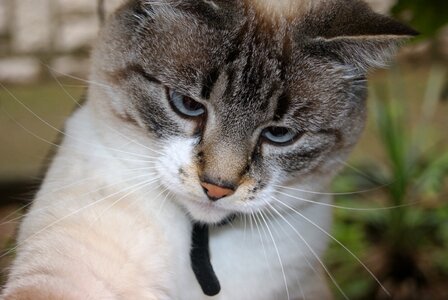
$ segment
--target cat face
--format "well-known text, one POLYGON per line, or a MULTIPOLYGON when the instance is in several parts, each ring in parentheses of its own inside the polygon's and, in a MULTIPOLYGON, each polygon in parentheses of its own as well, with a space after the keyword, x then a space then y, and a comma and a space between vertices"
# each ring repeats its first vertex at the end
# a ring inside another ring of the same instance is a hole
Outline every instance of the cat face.
POLYGON ((324 184, 334 175, 342 160, 356 142, 362 130, 365 117, 366 69, 384 63, 396 42, 397 36, 410 35, 413 31, 391 20, 373 13, 359 1, 328 1, 312 5, 278 6, 272 14, 268 0, 248 1, 167 1, 131 1, 119 10, 104 30, 95 52, 93 77, 112 87, 115 100, 105 102, 121 122, 131 123, 145 129, 147 142, 161 144, 161 154, 155 164, 163 185, 176 195, 177 200, 196 221, 216 223, 235 213, 249 213, 265 207, 275 193, 275 184, 299 185, 312 181, 324 184), (280 10, 287 8, 287 15, 280 10))

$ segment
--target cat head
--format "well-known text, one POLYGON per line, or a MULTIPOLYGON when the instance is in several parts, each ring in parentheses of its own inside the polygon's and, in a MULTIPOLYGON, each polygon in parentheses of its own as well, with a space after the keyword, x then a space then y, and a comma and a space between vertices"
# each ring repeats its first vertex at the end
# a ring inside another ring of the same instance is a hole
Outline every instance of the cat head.
POLYGON ((356 0, 311 1, 307 0, 135 0, 127 3, 111 18, 103 30, 94 52, 93 79, 110 87, 91 86, 91 96, 121 124, 133 127, 147 145, 159 145, 155 165, 162 185, 177 195, 176 199, 196 221, 214 223, 236 213, 249 213, 267 206, 278 185, 303 186, 312 184, 323 185, 327 184, 358 139, 365 121, 366 74, 372 68, 384 66, 403 39, 416 34, 414 30, 387 17, 376 14, 363 2, 356 0))

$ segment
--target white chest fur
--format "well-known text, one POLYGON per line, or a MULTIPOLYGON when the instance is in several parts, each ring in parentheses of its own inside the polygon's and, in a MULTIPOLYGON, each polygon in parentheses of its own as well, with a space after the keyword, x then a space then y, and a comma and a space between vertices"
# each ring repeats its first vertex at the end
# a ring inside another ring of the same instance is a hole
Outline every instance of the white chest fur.
MULTIPOLYGON (((203 294, 193 274, 189 258, 191 235, 190 220, 178 205, 161 197, 161 187, 155 186, 137 188, 139 180, 131 178, 123 167, 123 163, 93 138, 87 124, 88 112, 84 109, 77 113, 69 124, 66 138, 29 215, 25 219, 20 232, 18 257, 11 278, 24 278, 18 284, 26 284, 30 265, 27 261, 37 253, 44 251, 46 257, 30 266, 37 270, 42 269, 70 282, 71 286, 95 299, 102 297, 109 299, 176 299, 187 300, 210 299, 203 294), (85 155, 87 143, 97 157, 85 155)), ((326 207, 311 205, 298 208, 299 214, 292 212, 280 216, 273 211, 237 219, 231 224, 212 229, 210 236, 210 247, 212 262, 222 287, 221 293, 212 299, 252 300, 295 299, 328 299, 320 272, 319 259, 327 244, 327 238, 316 225, 327 231, 331 220, 331 211, 326 207)), ((60 284, 44 282, 50 286, 60 284)), ((37 278, 30 278, 33 283, 37 278)), ((330 199, 319 199, 326 202, 330 199)))

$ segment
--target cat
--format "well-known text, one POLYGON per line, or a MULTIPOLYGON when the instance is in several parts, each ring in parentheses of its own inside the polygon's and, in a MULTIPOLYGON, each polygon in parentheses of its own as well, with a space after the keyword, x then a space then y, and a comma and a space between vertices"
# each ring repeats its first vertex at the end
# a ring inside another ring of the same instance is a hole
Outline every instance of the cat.
POLYGON ((28 214, 21 225, 18 237, 17 254, 1 299, 183 299, 258 299, 332 299, 325 275, 330 275, 321 258, 328 244, 332 220, 331 194, 327 193, 329 185, 360 136, 366 117, 366 75, 369 70, 386 65, 400 43, 416 33, 413 29, 372 11, 364 2, 357 0, 132 0, 127 2, 108 19, 94 46, 87 100, 66 123, 65 137, 28 214), (220 293, 212 298, 205 296, 192 270, 190 256, 193 223, 209 224, 211 261, 221 285, 220 293))

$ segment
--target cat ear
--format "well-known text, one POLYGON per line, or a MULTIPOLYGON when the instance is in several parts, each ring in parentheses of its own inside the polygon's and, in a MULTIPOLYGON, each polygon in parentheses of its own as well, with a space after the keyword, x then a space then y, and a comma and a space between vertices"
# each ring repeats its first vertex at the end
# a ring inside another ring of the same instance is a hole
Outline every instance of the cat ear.
POLYGON ((333 1, 328 1, 325 8, 318 10, 327 12, 327 14, 314 19, 311 16, 306 27, 307 35, 313 37, 309 46, 310 50, 320 53, 324 53, 345 63, 354 66, 363 71, 366 71, 372 68, 385 67, 391 58, 395 53, 399 45, 409 38, 418 34, 415 30, 391 18, 373 12, 369 6, 363 2, 359 1, 350 1, 344 0, 336 3, 333 1))

